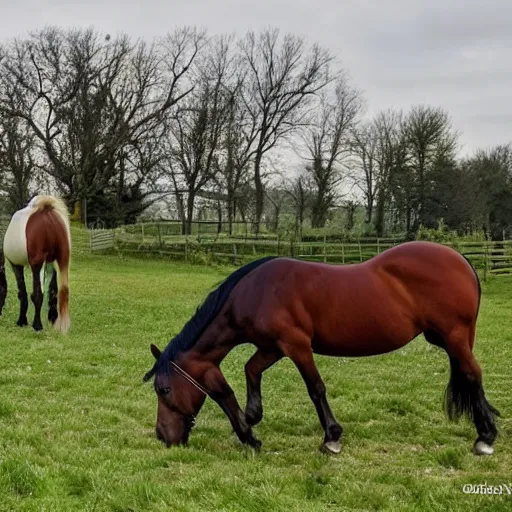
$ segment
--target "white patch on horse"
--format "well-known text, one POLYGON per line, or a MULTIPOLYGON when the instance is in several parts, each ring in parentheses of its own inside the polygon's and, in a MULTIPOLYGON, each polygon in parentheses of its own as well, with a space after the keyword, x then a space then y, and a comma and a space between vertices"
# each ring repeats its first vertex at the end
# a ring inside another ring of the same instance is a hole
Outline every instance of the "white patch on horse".
POLYGON ((9 224, 5 234, 3 246, 5 256, 12 264, 25 266, 28 265, 28 257, 26 233, 26 226, 29 218, 35 210, 30 206, 28 206, 14 213, 9 224))

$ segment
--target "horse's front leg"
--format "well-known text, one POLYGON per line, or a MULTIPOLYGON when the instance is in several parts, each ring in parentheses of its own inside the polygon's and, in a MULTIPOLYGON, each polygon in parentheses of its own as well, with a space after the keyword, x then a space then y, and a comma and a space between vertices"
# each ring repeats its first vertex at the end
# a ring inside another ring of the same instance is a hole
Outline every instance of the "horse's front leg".
POLYGON ((3 253, 0 248, 0 316, 2 313, 7 293, 7 282, 5 270, 5 261, 3 253))
POLYGON ((215 367, 205 372, 203 380, 204 384, 209 391, 211 397, 222 409, 228 418, 235 432, 242 443, 247 444, 257 449, 261 447, 261 442, 253 436, 252 429, 238 403, 234 392, 227 382, 219 367, 215 367))
POLYGON ((21 265, 12 265, 13 271, 15 275, 16 280, 18 289, 18 298, 20 302, 20 310, 19 317, 17 321, 17 325, 21 327, 28 325, 27 317, 28 303, 28 298, 24 276, 24 267, 21 265))
POLYGON ((279 351, 266 351, 259 348, 245 365, 246 384, 247 392, 247 400, 245 412, 245 417, 248 423, 253 426, 259 423, 263 417, 263 413, 261 393, 261 385, 262 373, 283 357, 283 354, 279 351))
POLYGON ((36 265, 31 267, 32 271, 33 283, 33 292, 31 297, 35 308, 35 312, 34 316, 33 325, 34 330, 39 331, 43 329, 41 318, 41 311, 43 300, 43 295, 41 281, 41 273, 42 265, 36 265))

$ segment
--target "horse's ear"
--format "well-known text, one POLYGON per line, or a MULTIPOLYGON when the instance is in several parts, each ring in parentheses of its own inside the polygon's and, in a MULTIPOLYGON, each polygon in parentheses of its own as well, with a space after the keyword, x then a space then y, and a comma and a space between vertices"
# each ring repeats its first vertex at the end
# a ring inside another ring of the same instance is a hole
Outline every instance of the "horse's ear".
POLYGON ((151 344, 150 347, 151 352, 157 361, 159 359, 161 355, 161 351, 153 344, 151 344))

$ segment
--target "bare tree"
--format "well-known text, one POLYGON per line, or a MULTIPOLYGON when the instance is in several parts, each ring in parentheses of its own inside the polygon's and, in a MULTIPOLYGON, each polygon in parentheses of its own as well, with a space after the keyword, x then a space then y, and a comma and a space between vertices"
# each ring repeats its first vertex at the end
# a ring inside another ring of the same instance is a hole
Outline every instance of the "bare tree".
MULTIPOLYGON (((405 164, 406 154, 405 144, 402 131, 402 113, 391 110, 379 113, 371 122, 354 131, 353 146, 355 161, 355 167, 360 171, 354 178, 356 185, 364 194, 366 206, 366 219, 368 223, 374 221, 377 235, 382 236, 385 229, 385 207, 390 205, 391 196, 392 174, 399 181, 398 176, 402 176, 405 164)), ((405 182, 401 181, 395 190, 397 194, 404 189, 405 182)))
MULTIPOLYGON (((452 219, 458 221, 465 220, 467 225, 469 219, 480 229, 484 230, 494 240, 503 240, 506 235, 510 236, 512 221, 512 144, 507 144, 484 150, 477 151, 475 155, 463 161, 459 166, 459 173, 453 177, 451 186, 444 198, 444 204, 453 212, 455 205, 453 195, 453 188, 466 190, 468 195, 460 197, 460 207, 465 215, 460 219, 452 219), (473 198, 468 202, 468 196, 473 198)), ((452 226, 460 229, 460 225, 455 225, 452 220, 452 226)))
POLYGON ((403 132, 407 147, 409 169, 413 172, 414 182, 414 205, 416 222, 414 228, 420 225, 429 225, 429 218, 427 205, 431 192, 429 173, 443 160, 454 160, 457 143, 458 135, 453 129, 448 114, 439 108, 419 106, 413 108, 404 120, 403 132))
POLYGON ((343 172, 345 159, 350 155, 352 148, 351 138, 363 106, 361 94, 357 89, 351 87, 347 79, 343 76, 336 82, 332 98, 327 94, 321 94, 317 114, 312 126, 306 129, 303 136, 309 162, 307 169, 315 184, 315 196, 312 208, 312 227, 324 227, 328 212, 333 205, 339 193, 338 187, 347 175, 343 172))
MULTIPOLYGON (((183 101, 183 107, 169 125, 171 155, 174 162, 174 168, 178 168, 187 198, 186 211, 186 233, 190 233, 193 219, 194 205, 197 194, 213 183, 219 168, 218 155, 221 148, 222 136, 229 113, 229 106, 231 95, 224 89, 224 80, 230 68, 230 62, 227 56, 226 47, 221 45, 219 52, 219 47, 213 46, 214 50, 205 56, 196 70, 195 79, 195 90, 183 101)), ((175 173, 175 183, 179 184, 175 173)))
POLYGON ((215 65, 209 67, 213 76, 221 76, 221 85, 224 95, 224 123, 216 159, 217 171, 215 179, 218 193, 224 194, 223 200, 227 211, 229 233, 232 234, 235 217, 249 178, 249 165, 251 157, 251 142, 246 136, 246 131, 251 124, 251 120, 245 107, 241 93, 243 82, 239 59, 235 52, 234 39, 230 36, 225 36, 214 39, 210 59, 215 65))
POLYGON ((343 208, 345 211, 347 216, 345 228, 348 233, 352 231, 355 225, 356 215, 359 204, 355 200, 351 199, 344 200, 343 208))
POLYGON ((378 180, 377 176, 378 172, 377 154, 378 140, 374 124, 370 123, 366 123, 353 131, 353 147, 355 159, 355 163, 354 167, 360 171, 357 175, 353 176, 356 185, 362 192, 365 200, 366 218, 366 223, 371 224, 373 220, 373 212, 378 186, 378 180))
POLYGON ((258 232, 263 209, 264 193, 261 172, 262 161, 265 154, 278 144, 282 139, 293 132, 304 122, 310 103, 314 96, 332 80, 328 70, 329 64, 332 60, 331 54, 317 45, 307 48, 303 39, 287 34, 281 40, 277 29, 264 31, 258 36, 249 32, 241 44, 242 62, 244 69, 244 86, 242 90, 245 105, 248 111, 251 122, 246 125, 246 138, 250 144, 253 161, 256 215, 253 229, 258 232))
POLYGON ((271 211, 269 227, 273 232, 278 232, 279 228, 280 216, 283 211, 289 202, 290 197, 286 189, 286 183, 283 177, 281 176, 280 180, 271 186, 265 186, 265 194, 271 211))
POLYGON ((30 198, 34 181, 35 174, 33 134, 22 120, 5 116, 0 116, 0 188, 8 194, 9 208, 11 212, 18 210, 25 206, 30 198))
POLYGON ((314 189, 309 176, 305 172, 288 181, 286 189, 287 193, 291 196, 294 206, 295 220, 297 239, 302 240, 303 226, 306 214, 313 200, 314 189))
POLYGON ((44 167, 64 193, 72 200, 83 200, 102 190, 120 171, 119 157, 128 145, 133 145, 161 123, 166 112, 190 92, 191 88, 182 88, 184 78, 204 39, 203 34, 191 29, 181 29, 171 34, 157 46, 148 46, 141 42, 132 45, 126 36, 122 36, 112 41, 103 39, 92 30, 63 31, 55 28, 48 28, 34 34, 27 40, 14 42, 7 51, 0 70, 0 111, 9 116, 24 119, 37 137, 50 165, 44 167))

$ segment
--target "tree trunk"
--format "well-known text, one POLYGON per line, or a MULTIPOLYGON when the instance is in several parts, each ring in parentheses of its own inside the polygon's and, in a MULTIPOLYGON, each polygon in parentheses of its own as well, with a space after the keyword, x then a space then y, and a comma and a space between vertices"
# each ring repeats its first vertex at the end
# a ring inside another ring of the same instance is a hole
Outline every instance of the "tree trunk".
POLYGON ((75 203, 77 205, 74 207, 79 207, 80 211, 79 210, 80 219, 84 226, 87 228, 88 222, 88 215, 89 215, 87 211, 87 198, 86 200, 85 198, 80 200, 75 203))
POLYGON ((255 217, 253 225, 253 233, 259 234, 261 219, 263 211, 264 203, 264 194, 263 185, 261 179, 261 165, 262 155, 258 153, 255 158, 254 167, 255 200, 255 217))
POLYGON ((385 230, 385 195, 383 191, 379 191, 377 202, 376 214, 375 221, 375 225, 376 233, 378 237, 383 237, 385 230))
POLYGON ((279 224, 279 217, 281 209, 281 208, 280 204, 279 206, 275 206, 274 211, 274 218, 273 229, 276 234, 278 232, 279 224))
POLYGON ((312 227, 316 228, 320 228, 324 227, 327 219, 328 206, 325 202, 323 191, 319 190, 314 202, 312 209, 312 227))
POLYGON ((192 225, 194 208, 195 196, 195 192, 191 190, 188 191, 187 206, 187 211, 185 229, 185 234, 190 235, 192 234, 192 225))
POLYGON ((183 198, 180 192, 176 192, 175 194, 176 198, 176 202, 178 213, 179 220, 181 221, 181 235, 186 234, 186 225, 185 212, 183 198))
POLYGON ((412 233, 412 207, 409 205, 407 205, 406 210, 406 232, 408 237, 410 237, 412 233))
POLYGON ((372 194, 368 194, 367 200, 368 202, 366 208, 366 222, 367 224, 371 224, 373 216, 373 208, 374 198, 372 194))
POLYGON ((217 201, 217 209, 218 217, 217 234, 220 234, 222 231, 223 218, 222 217, 222 205, 220 201, 217 201))
POLYGON ((227 193, 227 199, 226 203, 228 216, 228 232, 230 236, 233 234, 233 223, 234 217, 236 213, 236 205, 233 192, 228 186, 227 193))

